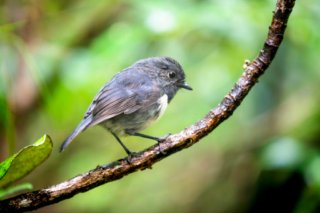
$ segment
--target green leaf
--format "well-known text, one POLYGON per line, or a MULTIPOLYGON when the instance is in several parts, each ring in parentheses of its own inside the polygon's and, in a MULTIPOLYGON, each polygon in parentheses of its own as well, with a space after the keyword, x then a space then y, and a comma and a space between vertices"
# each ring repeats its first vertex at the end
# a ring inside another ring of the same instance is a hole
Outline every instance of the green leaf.
POLYGON ((16 193, 20 191, 27 190, 31 190, 33 187, 31 183, 24 183, 14 186, 4 189, 0 189, 0 200, 12 194, 16 193))
POLYGON ((51 153, 53 145, 49 135, 45 135, 32 145, 27 146, 22 149, 17 153, 7 159, 0 164, 0 189, 7 185, 21 178, 22 178, 28 174, 45 160, 48 158, 51 153))

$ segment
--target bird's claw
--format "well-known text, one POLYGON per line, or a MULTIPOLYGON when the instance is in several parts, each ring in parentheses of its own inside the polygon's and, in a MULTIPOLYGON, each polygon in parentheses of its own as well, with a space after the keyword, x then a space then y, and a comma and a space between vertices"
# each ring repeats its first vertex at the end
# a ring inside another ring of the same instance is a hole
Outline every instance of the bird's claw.
POLYGON ((166 155, 167 153, 166 152, 162 150, 161 145, 161 143, 167 139, 171 134, 172 133, 169 133, 164 136, 159 138, 158 138, 157 142, 158 140, 159 151, 161 154, 166 155))
POLYGON ((128 155, 126 159, 125 159, 128 164, 131 164, 132 163, 132 159, 138 155, 139 154, 135 152, 132 152, 128 153, 128 155))

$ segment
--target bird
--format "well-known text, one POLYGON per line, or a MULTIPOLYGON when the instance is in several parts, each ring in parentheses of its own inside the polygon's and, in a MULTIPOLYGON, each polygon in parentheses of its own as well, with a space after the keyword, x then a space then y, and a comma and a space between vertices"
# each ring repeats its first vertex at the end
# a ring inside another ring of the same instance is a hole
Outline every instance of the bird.
POLYGON ((133 136, 137 136, 154 140, 159 143, 164 139, 140 133, 140 131, 146 128, 152 123, 157 120, 162 116, 168 105, 180 88, 188 90, 193 90, 185 81, 185 74, 181 65, 174 59, 170 57, 151 57, 140 60, 118 73, 108 82, 104 85, 94 98, 84 115, 82 120, 69 136, 65 139, 60 148, 60 152, 64 151, 69 144, 73 141, 75 137, 88 128, 96 125, 100 125, 110 132, 129 156, 133 154, 124 144, 119 137, 125 135, 133 136))

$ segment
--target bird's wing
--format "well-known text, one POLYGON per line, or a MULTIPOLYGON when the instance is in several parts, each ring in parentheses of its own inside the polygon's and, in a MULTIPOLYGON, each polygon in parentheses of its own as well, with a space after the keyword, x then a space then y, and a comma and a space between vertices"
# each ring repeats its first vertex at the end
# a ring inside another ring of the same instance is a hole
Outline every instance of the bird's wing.
POLYGON ((161 95, 160 91, 152 82, 149 78, 136 75, 130 75, 130 78, 120 78, 117 76, 110 82, 104 86, 95 98, 89 108, 84 118, 91 116, 91 122, 89 126, 92 126, 114 117, 120 114, 130 114, 138 110, 143 106, 146 107, 151 105, 158 101, 161 95))

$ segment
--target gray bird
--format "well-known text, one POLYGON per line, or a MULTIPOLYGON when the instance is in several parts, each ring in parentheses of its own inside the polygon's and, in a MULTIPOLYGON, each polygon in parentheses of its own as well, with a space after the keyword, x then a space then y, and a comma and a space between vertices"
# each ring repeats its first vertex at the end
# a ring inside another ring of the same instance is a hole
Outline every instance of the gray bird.
POLYGON ((60 151, 63 151, 79 133, 92 126, 99 124, 108 130, 116 139, 129 156, 133 153, 123 144, 118 135, 127 135, 138 136, 155 140, 159 143, 163 139, 139 133, 139 131, 144 129, 163 114, 168 104, 172 99, 180 88, 191 90, 193 89, 185 82, 185 74, 180 64, 175 60, 169 57, 155 57, 140 60, 117 74, 107 83, 104 86, 95 97, 90 105, 81 122, 70 135, 66 139, 60 147, 60 151))

